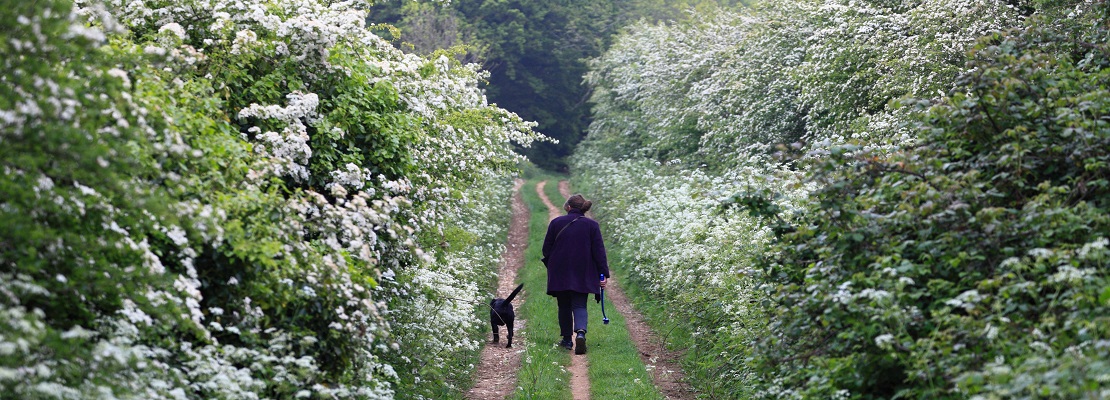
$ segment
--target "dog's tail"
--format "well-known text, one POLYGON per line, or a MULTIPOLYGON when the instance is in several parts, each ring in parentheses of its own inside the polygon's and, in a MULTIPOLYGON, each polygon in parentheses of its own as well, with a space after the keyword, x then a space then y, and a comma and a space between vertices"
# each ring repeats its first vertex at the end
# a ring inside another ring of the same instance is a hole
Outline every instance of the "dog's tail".
POLYGON ((522 289, 524 284, 520 284, 519 286, 515 288, 511 294, 503 301, 506 303, 508 303, 512 301, 518 294, 522 289))

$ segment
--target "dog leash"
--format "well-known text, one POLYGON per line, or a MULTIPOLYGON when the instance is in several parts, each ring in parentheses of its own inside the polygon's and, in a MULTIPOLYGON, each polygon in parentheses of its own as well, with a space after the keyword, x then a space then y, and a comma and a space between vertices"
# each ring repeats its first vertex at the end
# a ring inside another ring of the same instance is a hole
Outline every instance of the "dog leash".
MULTIPOLYGON (((610 321, 606 316, 605 307, 604 295, 605 291, 604 287, 601 287, 600 291, 602 314, 603 312, 603 324, 608 325, 610 321)), ((603 281, 605 280, 605 275, 600 273, 600 280, 603 281)))

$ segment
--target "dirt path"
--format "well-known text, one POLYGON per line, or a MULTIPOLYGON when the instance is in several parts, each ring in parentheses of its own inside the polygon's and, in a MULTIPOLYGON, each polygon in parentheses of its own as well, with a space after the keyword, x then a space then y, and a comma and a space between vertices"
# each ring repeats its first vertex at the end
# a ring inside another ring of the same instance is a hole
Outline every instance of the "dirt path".
MULTIPOLYGON (((666 398, 671 399, 691 400, 695 398, 693 390, 685 381, 685 377, 679 366, 681 353, 667 350, 658 335, 653 332, 644 320, 643 316, 631 306, 631 303, 620 288, 619 282, 616 278, 607 283, 606 292, 606 300, 611 302, 617 310, 625 319, 630 336, 634 342, 640 354, 642 362, 647 366, 656 386, 666 398)), ((569 183, 564 180, 558 183, 560 192, 565 198, 571 195, 569 183)))
MULTIPOLYGON (((586 400, 590 399, 590 384, 588 376, 588 362, 586 357, 582 356, 572 355, 570 365, 567 369, 571 376, 570 385, 573 399, 578 400, 586 400)), ((545 189, 547 181, 537 183, 536 188, 537 193, 548 209, 549 213, 549 220, 553 219, 564 214, 561 207, 557 206, 551 202, 544 190, 545 189)))
MULTIPOLYGON (((466 394, 466 398, 474 400, 503 399, 509 396, 516 387, 517 376, 516 371, 520 370, 522 347, 505 348, 505 329, 501 326, 502 342, 494 345, 488 338, 481 355, 475 378, 475 384, 466 394)), ((508 296, 516 285, 517 272, 524 265, 524 253, 528 244, 529 224, 529 212, 519 191, 525 181, 517 179, 515 183, 511 206, 512 214, 508 236, 508 242, 502 256, 499 271, 499 280, 496 297, 508 296)), ((521 328, 526 327, 526 320, 518 318, 515 322, 514 343, 525 343, 526 332, 521 328)), ((514 306, 519 307, 527 296, 528 290, 524 289, 514 301, 514 306)))

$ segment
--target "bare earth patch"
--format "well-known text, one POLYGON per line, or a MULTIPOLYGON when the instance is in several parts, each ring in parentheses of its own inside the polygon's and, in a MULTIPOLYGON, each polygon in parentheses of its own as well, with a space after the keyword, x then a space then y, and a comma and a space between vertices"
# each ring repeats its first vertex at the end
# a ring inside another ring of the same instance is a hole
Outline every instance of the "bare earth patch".
MULTIPOLYGON (((642 362, 647 366, 655 384, 666 398, 671 399, 691 400, 695 399, 694 392, 685 380, 685 376, 679 366, 679 361, 682 353, 666 349, 662 340, 649 327, 640 313, 632 307, 630 302, 621 289, 616 279, 612 279, 607 283, 606 292, 607 301, 611 301, 617 310, 625 319, 629 333, 639 352, 642 362)), ((571 193, 568 180, 559 181, 559 192, 565 197, 569 197, 571 193)))
MULTIPOLYGON (((578 400, 586 400, 590 399, 590 384, 588 376, 588 362, 586 357, 572 354, 571 361, 568 371, 571 375, 570 384, 573 399, 578 400)), ((537 193, 548 209, 549 213, 549 221, 563 214, 561 207, 555 206, 547 196, 544 190, 547 182, 544 181, 537 184, 536 189, 537 193)))
MULTIPOLYGON (((516 372, 520 369, 522 351, 517 348, 504 348, 505 341, 495 344, 490 336, 484 348, 476 372, 474 385, 466 394, 466 398, 474 400, 503 399, 509 396, 516 387, 517 377, 516 372)), ((496 297, 506 297, 514 289, 518 270, 524 265, 524 252, 528 244, 529 224, 529 212, 522 198, 520 190, 525 181, 517 179, 515 184, 511 207, 512 214, 508 236, 508 242, 502 256, 499 271, 499 279, 496 297)), ((525 320, 518 318, 515 322, 514 343, 523 343, 526 333, 522 328, 527 325, 525 320)), ((518 304, 523 303, 529 291, 525 287, 514 301, 518 304)))

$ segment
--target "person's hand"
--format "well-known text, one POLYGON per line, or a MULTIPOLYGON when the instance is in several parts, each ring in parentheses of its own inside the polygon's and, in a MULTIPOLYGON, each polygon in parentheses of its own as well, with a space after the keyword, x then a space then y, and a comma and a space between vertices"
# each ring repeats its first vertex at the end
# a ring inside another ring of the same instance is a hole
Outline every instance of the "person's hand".
POLYGON ((600 280, 600 286, 601 288, 605 288, 608 279, 604 279, 600 280))

